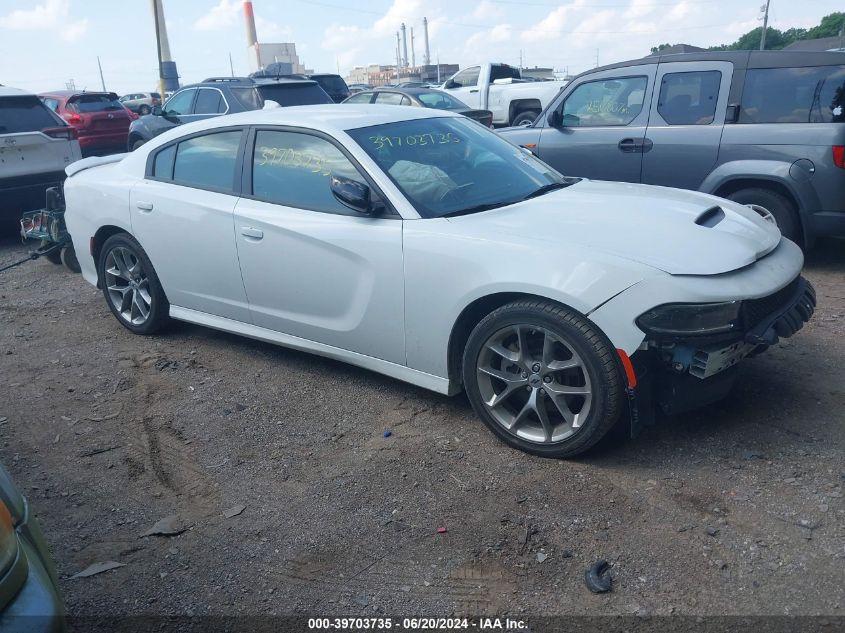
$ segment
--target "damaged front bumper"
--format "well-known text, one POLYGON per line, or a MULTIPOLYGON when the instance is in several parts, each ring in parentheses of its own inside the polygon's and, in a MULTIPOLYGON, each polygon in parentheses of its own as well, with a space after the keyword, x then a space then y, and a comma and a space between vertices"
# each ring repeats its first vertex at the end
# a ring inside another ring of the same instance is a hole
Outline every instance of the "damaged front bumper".
POLYGON ((736 376, 736 365, 745 358, 758 354, 777 342, 798 332, 813 315, 816 304, 816 293, 811 283, 799 276, 784 288, 766 297, 743 301, 740 311, 742 329, 729 334, 707 337, 649 337, 631 359, 636 378, 636 387, 629 390, 632 435, 636 435, 643 426, 652 422, 656 410, 668 415, 676 415, 717 401, 725 397, 732 387, 736 376))

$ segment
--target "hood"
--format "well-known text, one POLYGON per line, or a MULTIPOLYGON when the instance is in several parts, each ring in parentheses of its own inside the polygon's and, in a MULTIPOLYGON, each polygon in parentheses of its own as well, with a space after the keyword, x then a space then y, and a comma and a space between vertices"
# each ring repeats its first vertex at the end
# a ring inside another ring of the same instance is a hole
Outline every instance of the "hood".
POLYGON ((463 223, 466 230, 478 235, 493 231, 540 242, 551 242, 563 248, 568 244, 590 248, 644 264, 671 274, 702 275, 720 274, 747 266, 774 249, 780 241, 781 235, 775 224, 748 207, 701 193, 654 186, 583 180, 574 185, 542 196, 492 211, 450 218, 450 222, 463 223))

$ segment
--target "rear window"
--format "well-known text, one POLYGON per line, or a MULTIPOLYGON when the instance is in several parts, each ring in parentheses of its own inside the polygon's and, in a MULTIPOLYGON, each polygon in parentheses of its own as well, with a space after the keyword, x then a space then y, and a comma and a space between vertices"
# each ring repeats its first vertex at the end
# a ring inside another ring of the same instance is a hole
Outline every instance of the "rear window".
POLYGON ((327 93, 318 85, 314 83, 279 83, 275 84, 259 85, 257 89, 263 99, 276 101, 283 106, 289 106, 334 103, 327 93))
POLYGON ((263 101, 255 88, 250 87, 248 88, 230 88, 231 92, 240 103, 248 110, 257 110, 263 108, 263 101))
POLYGON ((47 128, 66 125, 63 121, 51 113, 38 97, 33 96, 24 96, 4 97, 0 98, 0 134, 7 134, 37 131, 47 128))
POLYGON ((110 110, 121 110, 124 108, 115 95, 94 94, 82 95, 71 98, 66 105, 66 109, 73 112, 82 113, 100 112, 110 110))
POLYGON ((845 123, 845 66, 823 66, 817 67, 761 69, 749 69, 746 75, 739 123, 845 123))

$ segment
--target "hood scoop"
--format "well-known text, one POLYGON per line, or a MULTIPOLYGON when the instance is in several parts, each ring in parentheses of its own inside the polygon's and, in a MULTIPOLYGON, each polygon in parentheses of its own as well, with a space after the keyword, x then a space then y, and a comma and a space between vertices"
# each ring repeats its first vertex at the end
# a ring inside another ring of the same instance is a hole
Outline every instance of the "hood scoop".
POLYGON ((708 209, 701 213, 695 220, 695 224, 712 229, 725 219, 726 215, 724 211, 720 207, 716 206, 708 209))

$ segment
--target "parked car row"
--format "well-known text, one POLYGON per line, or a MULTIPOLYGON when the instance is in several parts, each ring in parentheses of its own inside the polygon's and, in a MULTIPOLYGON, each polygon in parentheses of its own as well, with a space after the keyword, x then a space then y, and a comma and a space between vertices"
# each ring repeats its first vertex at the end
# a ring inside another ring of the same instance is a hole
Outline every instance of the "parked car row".
POLYGON ((65 90, 39 94, 43 103, 75 129, 83 155, 95 153, 107 153, 125 150, 130 123, 139 117, 121 103, 115 93, 97 92, 84 92, 65 90))

